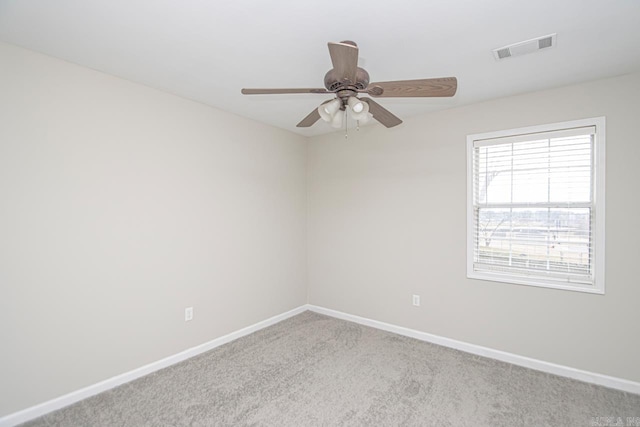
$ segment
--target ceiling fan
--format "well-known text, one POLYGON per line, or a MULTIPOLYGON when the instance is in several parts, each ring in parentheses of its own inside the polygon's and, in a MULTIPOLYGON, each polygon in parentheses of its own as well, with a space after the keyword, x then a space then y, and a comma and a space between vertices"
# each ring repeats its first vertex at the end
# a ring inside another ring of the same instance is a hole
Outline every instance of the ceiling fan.
POLYGON ((453 77, 411 80, 379 82, 369 83, 369 72, 357 66, 359 49, 354 41, 343 41, 338 43, 329 42, 328 46, 333 68, 326 73, 324 80, 325 88, 253 89, 243 88, 241 92, 246 95, 265 94, 290 94, 301 93, 324 94, 335 94, 335 98, 324 102, 298 123, 296 127, 310 127, 321 118, 336 128, 342 127, 343 119, 348 107, 351 112, 351 117, 361 123, 366 122, 372 117, 388 128, 398 125, 403 121, 369 97, 358 98, 356 94, 366 94, 376 98, 385 97, 452 97, 457 91, 457 79, 453 77))

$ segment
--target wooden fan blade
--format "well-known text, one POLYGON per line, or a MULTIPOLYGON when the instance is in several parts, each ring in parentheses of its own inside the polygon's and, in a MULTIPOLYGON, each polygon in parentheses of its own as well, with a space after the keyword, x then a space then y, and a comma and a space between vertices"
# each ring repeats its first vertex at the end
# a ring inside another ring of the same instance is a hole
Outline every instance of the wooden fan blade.
POLYGON ((359 51, 357 46, 350 44, 329 42, 328 45, 333 67, 341 81, 345 79, 349 80, 352 84, 356 84, 356 79, 358 56, 359 51))
POLYGON ((241 93, 246 95, 265 94, 287 94, 306 93, 323 94, 328 93, 332 93, 325 89, 319 88, 294 88, 272 89, 252 89, 242 88, 241 93))
POLYGON ((370 98, 366 97, 360 97, 360 100, 367 102, 369 106, 369 111, 375 119, 388 128, 394 127, 402 123, 402 120, 397 117, 390 112, 379 104, 370 98))
POLYGON ((441 78, 410 80, 382 82, 370 83, 367 89, 372 89, 370 95, 376 97, 451 97, 457 92, 457 79, 454 77, 441 78), (375 90, 376 86, 382 89, 381 95, 375 90))
POLYGON ((301 121, 295 126, 300 127, 309 127, 316 123, 321 117, 320 116, 318 112, 317 108, 310 113, 301 121))

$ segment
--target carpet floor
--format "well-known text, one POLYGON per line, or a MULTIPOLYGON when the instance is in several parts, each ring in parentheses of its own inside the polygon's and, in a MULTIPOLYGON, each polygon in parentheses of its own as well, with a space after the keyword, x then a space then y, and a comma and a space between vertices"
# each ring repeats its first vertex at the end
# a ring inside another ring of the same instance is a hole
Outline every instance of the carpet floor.
POLYGON ((277 324, 177 364, 26 423, 25 426, 370 426, 578 426, 609 425, 609 416, 627 426, 627 417, 640 417, 640 396, 560 377, 477 356, 307 311, 277 324))

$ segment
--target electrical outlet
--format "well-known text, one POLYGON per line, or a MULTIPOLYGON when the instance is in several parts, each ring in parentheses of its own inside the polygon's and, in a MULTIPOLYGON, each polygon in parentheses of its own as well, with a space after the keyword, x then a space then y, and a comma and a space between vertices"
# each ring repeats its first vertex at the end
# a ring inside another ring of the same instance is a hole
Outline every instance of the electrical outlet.
POLYGON ((193 307, 189 307, 185 308, 185 321, 191 321, 193 318, 193 307))
POLYGON ((413 305, 416 306, 420 306, 420 295, 413 295, 412 300, 413 305))

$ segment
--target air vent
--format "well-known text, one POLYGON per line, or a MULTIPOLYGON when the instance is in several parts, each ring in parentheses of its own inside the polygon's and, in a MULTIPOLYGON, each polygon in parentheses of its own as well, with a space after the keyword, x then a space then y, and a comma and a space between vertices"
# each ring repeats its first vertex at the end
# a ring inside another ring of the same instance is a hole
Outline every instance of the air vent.
POLYGON ((498 59, 503 59, 511 56, 511 52, 510 52, 509 48, 504 48, 502 49, 498 49, 496 52, 498 59))
POLYGON ((518 56, 539 51, 539 50, 551 48, 556 46, 556 33, 553 34, 521 42, 516 43, 493 50, 493 53, 496 60, 500 60, 514 56, 518 56))
POLYGON ((538 39, 538 48, 541 49, 551 47, 553 46, 554 38, 553 36, 549 36, 544 38, 538 39))

